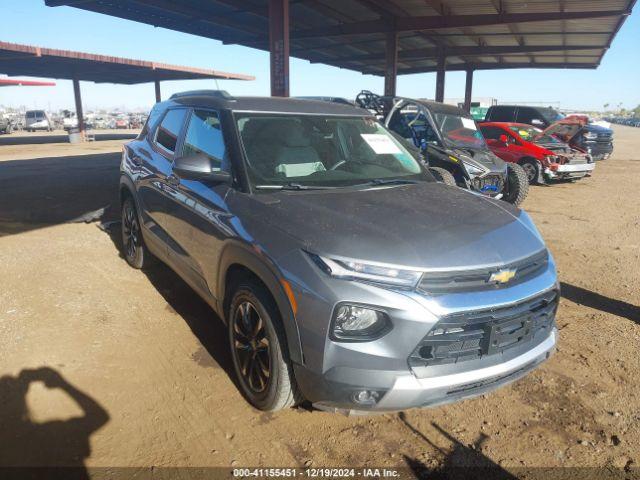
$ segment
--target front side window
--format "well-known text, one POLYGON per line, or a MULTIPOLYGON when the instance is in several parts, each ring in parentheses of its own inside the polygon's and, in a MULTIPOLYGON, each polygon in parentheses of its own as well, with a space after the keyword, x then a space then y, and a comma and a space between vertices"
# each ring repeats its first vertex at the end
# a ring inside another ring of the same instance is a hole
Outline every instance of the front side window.
POLYGON ((407 105, 395 111, 389 122, 389 128, 400 135, 407 140, 413 142, 416 147, 422 148, 424 143, 439 143, 437 135, 433 129, 423 110, 412 104, 407 105))
POLYGON ((222 168, 222 161, 225 156, 225 146, 220 123, 217 113, 203 110, 194 110, 191 115, 188 126, 182 151, 182 155, 184 156, 202 153, 210 157, 212 169, 219 170, 222 168))
POLYGON ((185 113, 185 109, 174 109, 167 112, 160 124, 156 132, 155 143, 169 154, 173 154, 176 148, 179 134, 184 122, 185 113))
POLYGON ((436 112, 432 115, 446 143, 455 148, 471 148, 486 149, 486 144, 484 138, 478 129, 474 120, 470 117, 466 117, 451 113, 436 112))
POLYGON ((417 160, 382 126, 371 117, 341 117, 321 115, 253 114, 236 115, 236 121, 245 152, 249 177, 254 186, 266 185, 283 186, 294 183, 302 186, 335 187, 357 185, 379 180, 391 180, 432 181, 432 177, 425 172, 417 160))
POLYGON ((490 126, 480 126, 480 129, 485 139, 499 140, 502 135, 506 135, 506 132, 502 129, 498 127, 490 126))

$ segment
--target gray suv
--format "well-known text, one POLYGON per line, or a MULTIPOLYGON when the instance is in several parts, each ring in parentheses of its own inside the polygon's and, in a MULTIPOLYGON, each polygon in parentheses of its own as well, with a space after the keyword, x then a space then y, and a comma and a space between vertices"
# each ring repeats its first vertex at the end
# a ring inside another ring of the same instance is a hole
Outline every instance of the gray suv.
POLYGON ((121 168, 122 235, 126 260, 132 267, 143 268, 156 257, 176 271, 228 325, 228 340, 241 392, 252 405, 263 410, 276 410, 306 400, 318 408, 335 411, 383 411, 435 405, 479 395, 525 375, 550 356, 556 342, 555 317, 559 296, 555 264, 529 215, 511 205, 435 181, 426 168, 367 111, 348 105, 306 100, 274 98, 235 98, 220 90, 180 93, 154 106, 140 136, 124 147, 121 168))

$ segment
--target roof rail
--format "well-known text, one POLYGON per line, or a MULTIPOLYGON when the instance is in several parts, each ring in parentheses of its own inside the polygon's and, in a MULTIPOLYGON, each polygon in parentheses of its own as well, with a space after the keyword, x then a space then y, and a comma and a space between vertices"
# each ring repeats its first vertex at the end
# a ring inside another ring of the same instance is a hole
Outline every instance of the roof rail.
POLYGON ((232 100, 235 98, 226 91, 224 90, 193 90, 189 91, 175 93, 171 95, 170 99, 175 99, 184 97, 203 96, 212 96, 228 100, 232 100))

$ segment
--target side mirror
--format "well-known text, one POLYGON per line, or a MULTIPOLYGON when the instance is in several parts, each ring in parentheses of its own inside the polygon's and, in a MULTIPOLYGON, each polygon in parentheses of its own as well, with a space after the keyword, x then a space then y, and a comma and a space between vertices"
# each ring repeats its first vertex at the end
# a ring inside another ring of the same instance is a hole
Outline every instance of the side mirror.
POLYGON ((508 135, 503 134, 501 136, 500 134, 499 141, 503 144, 508 146, 509 140, 507 136, 508 135))
POLYGON ((205 180, 220 183, 231 183, 232 177, 229 172, 220 170, 212 170, 211 165, 211 158, 203 153, 198 153, 179 157, 174 160, 173 171, 176 176, 188 180, 205 180))

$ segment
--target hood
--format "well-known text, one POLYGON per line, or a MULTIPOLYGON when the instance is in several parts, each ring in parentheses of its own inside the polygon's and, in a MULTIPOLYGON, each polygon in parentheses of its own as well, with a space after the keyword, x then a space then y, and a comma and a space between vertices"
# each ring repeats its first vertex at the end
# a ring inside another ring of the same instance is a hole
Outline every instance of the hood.
MULTIPOLYGON (((427 269, 469 268, 500 264, 517 260, 539 251, 545 246, 527 223, 528 215, 504 202, 494 201, 462 189, 434 182, 368 189, 343 189, 316 191, 279 192, 245 197, 247 214, 264 225, 281 230, 301 242, 299 247, 314 253, 427 269)), ((260 242, 268 249, 269 242, 260 242)))
POLYGON ((538 147, 544 152, 544 150, 548 151, 553 154, 568 154, 572 153, 572 149, 567 143, 554 142, 536 141, 531 144, 538 147))
POLYGON ((491 173, 506 174, 506 165, 504 161, 488 150, 472 148, 459 148, 449 147, 443 148, 438 146, 428 145, 428 149, 430 147, 447 155, 452 155, 472 164, 476 164, 480 167, 487 170, 491 173))
POLYGON ((588 125, 584 125, 583 129, 584 131, 593 132, 601 135, 604 134, 611 135, 613 134, 613 130, 604 127, 599 125, 591 124, 586 124, 588 125))

